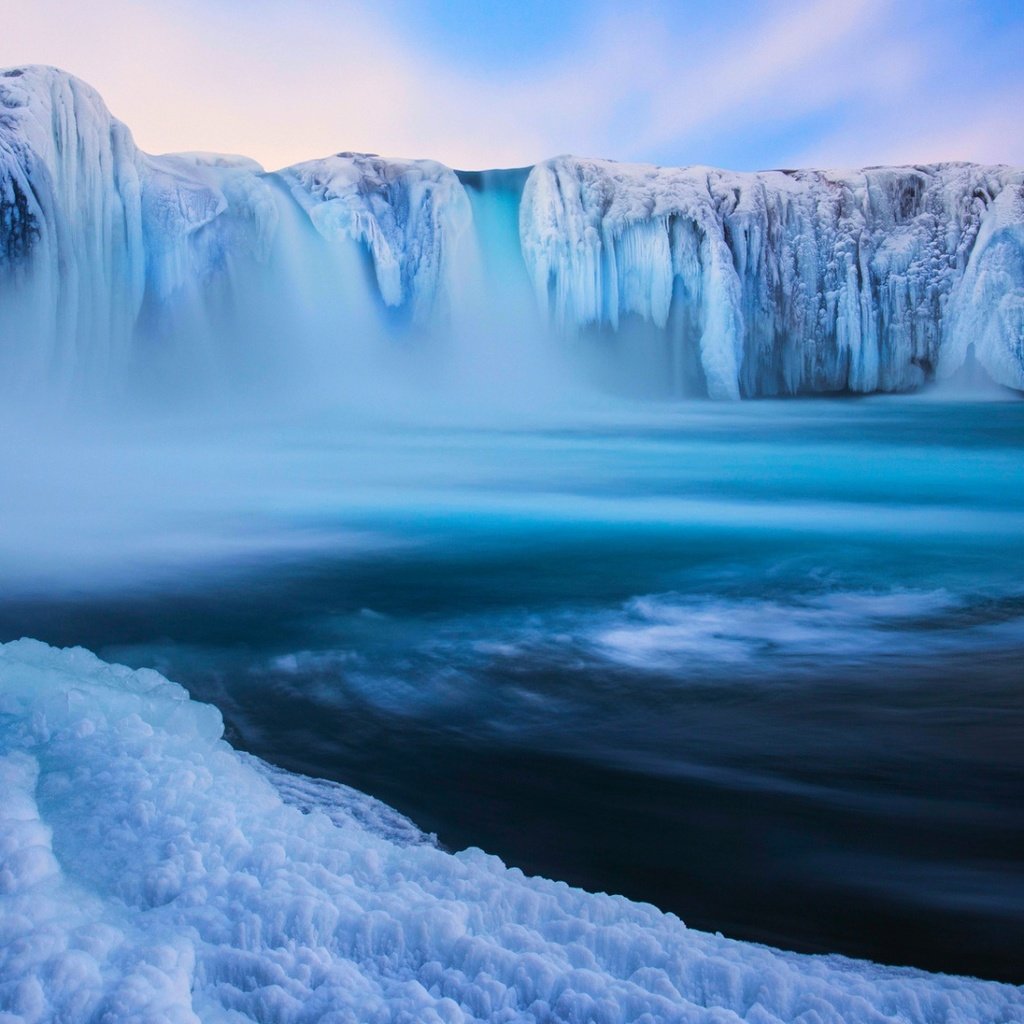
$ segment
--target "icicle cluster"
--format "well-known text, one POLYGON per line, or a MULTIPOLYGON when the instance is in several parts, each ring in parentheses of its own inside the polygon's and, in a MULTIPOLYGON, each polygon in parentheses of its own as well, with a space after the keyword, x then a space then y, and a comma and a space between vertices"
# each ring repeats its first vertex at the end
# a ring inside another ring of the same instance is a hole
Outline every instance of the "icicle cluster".
MULTIPOLYGON (((535 166, 524 181, 519 204, 501 204, 509 225, 474 225, 474 206, 457 174, 440 164, 343 153, 269 174, 245 158, 202 155, 147 157, 89 86, 53 68, 29 67, 0 72, 0 364, 9 380, 114 377, 155 346, 191 338, 190 365, 201 367, 232 323, 236 339, 260 329, 272 312, 275 338, 309 332, 309 309, 326 307, 332 344, 365 332, 365 310, 398 311, 381 319, 381 330, 473 320, 477 335, 489 331, 479 311, 500 310, 503 331, 511 315, 525 332, 535 329, 537 308, 513 309, 495 293, 503 284, 479 265, 525 268, 539 307, 557 335, 639 327, 656 341, 636 348, 635 360, 657 358, 668 389, 681 394, 697 388, 716 398, 842 391, 902 391, 956 371, 971 354, 995 382, 1024 390, 1024 170, 957 164, 835 172, 786 170, 741 175, 702 167, 675 169, 563 157, 535 166), (299 293, 316 277, 315 300, 299 293), (373 274, 359 271, 359 253, 373 274)), ((487 175, 471 176, 479 193, 487 175)))
POLYGON ((973 343, 978 360, 995 380, 1012 387, 1024 388, 1022 309, 1024 305, 1024 174, 1019 170, 963 164, 871 169, 856 172, 786 171, 740 174, 699 167, 679 169, 564 158, 536 166, 527 182, 520 210, 522 246, 539 301, 563 331, 596 324, 616 328, 624 317, 635 316, 665 331, 667 344, 681 352, 698 350, 710 395, 724 397, 849 390, 858 392, 910 390, 938 372, 954 372, 973 343))

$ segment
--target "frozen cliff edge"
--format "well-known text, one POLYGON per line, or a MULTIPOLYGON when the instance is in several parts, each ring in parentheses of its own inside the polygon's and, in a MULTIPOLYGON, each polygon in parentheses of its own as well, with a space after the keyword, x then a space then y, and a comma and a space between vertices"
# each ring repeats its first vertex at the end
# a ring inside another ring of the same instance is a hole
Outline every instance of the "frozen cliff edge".
POLYGON ((620 361, 643 363, 665 393, 729 397, 841 391, 902 391, 953 373, 971 356, 995 382, 1024 391, 1024 170, 953 164, 841 172, 779 171, 740 174, 699 167, 673 169, 562 157, 501 181, 507 196, 480 210, 488 174, 462 175, 430 160, 392 160, 347 152, 269 173, 245 158, 194 154, 146 156, 90 87, 57 69, 33 66, 0 71, 0 366, 5 380, 28 386, 42 378, 74 388, 97 379, 101 388, 142 368, 163 380, 169 365, 197 378, 213 367, 229 378, 264 356, 281 364, 385 341, 410 328, 427 335, 461 321, 477 339, 491 334, 488 315, 508 334, 534 332, 546 320, 554 347, 573 336, 595 351, 608 348, 606 332, 620 361), (485 265, 520 271, 533 287, 511 303, 485 265))
POLYGON ((454 172, 430 161, 392 161, 346 153, 269 174, 246 157, 199 154, 146 155, 90 86, 55 68, 30 66, 0 71, 0 367, 8 382, 31 386, 43 380, 73 387, 118 385, 141 366, 159 374, 170 365, 197 376, 217 367, 227 376, 242 370, 261 342, 282 359, 304 357, 296 340, 320 332, 341 349, 365 335, 382 309, 399 306, 406 320, 424 323, 442 315, 450 297, 459 238, 470 225, 469 202, 454 172), (368 261, 375 271, 376 289, 364 272, 368 261))
POLYGON ((0 1017, 7 1022, 122 1020, 334 1022, 351 1021, 695 1021, 769 1024, 799 1020, 1008 1024, 1024 1016, 1024 990, 1013 986, 873 965, 843 958, 800 956, 689 930, 678 918, 644 905, 525 875, 476 850, 451 855, 435 847, 397 814, 343 787, 288 776, 232 749, 223 739, 221 715, 154 672, 106 664, 82 649, 61 650, 24 640, 0 646, 0 1017))
POLYGON ((564 157, 536 166, 525 186, 521 208, 522 247, 540 303, 563 329, 591 325, 615 328, 629 315, 665 331, 670 371, 681 375, 696 356, 710 395, 722 397, 848 390, 858 392, 913 390, 935 374, 948 376, 961 366, 971 344, 979 362, 997 383, 1024 389, 1024 172, 1017 169, 956 164, 834 172, 808 170, 735 173, 700 167, 676 169, 564 157))

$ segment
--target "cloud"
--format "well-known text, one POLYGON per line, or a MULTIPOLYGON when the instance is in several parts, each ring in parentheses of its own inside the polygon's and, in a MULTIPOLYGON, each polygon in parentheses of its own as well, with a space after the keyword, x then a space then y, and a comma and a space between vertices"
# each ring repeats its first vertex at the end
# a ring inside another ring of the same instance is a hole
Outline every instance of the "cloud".
POLYGON ((394 150, 431 141, 417 125, 429 123, 429 94, 438 92, 435 68, 367 9, 355 4, 254 3, 243 9, 232 4, 169 3, 98 0, 88 5, 49 0, 36 0, 13 11, 0 44, 4 63, 38 62, 56 64, 84 78, 99 89, 116 115, 131 125, 140 145, 149 150, 216 149, 248 153, 271 167, 343 148, 394 150))
POLYGON ((241 0, 96 0, 88 5, 59 0, 35 0, 6 13, 0 64, 38 62, 60 65, 94 84, 147 150, 211 149, 246 153, 273 167, 343 149, 432 157, 459 167, 522 165, 561 152, 677 162, 722 162, 745 167, 824 163, 829 165, 967 157, 1024 162, 1024 140, 1018 126, 1023 76, 987 71, 989 52, 961 53, 964 21, 942 17, 943 5, 887 0, 808 0, 772 5, 649 4, 626 13, 614 5, 598 8, 584 30, 570 34, 562 49, 539 60, 504 60, 489 68, 413 37, 395 7, 364 2, 241 0))

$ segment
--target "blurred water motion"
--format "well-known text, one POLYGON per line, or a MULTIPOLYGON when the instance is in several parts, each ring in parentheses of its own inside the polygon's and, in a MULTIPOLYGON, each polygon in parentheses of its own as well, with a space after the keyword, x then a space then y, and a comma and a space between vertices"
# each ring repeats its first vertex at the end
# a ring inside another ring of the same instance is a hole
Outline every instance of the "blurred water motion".
POLYGON ((632 406, 538 414, 529 426, 416 419, 407 428, 330 420, 175 424, 57 439, 5 437, 0 634, 92 647, 105 658, 156 667, 224 710, 234 741, 281 766, 352 784, 390 803, 452 847, 478 845, 529 871, 654 902, 694 926, 781 945, 1024 982, 1018 953, 1024 941, 1024 582, 1024 403, 884 399, 632 406))

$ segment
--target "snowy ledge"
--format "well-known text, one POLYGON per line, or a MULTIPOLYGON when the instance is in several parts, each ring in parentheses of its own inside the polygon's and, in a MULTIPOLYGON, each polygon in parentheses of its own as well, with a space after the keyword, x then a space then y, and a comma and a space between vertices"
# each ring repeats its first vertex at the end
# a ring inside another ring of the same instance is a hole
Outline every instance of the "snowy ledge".
POLYGON ((477 850, 446 854, 394 811, 345 787, 286 775, 226 744, 220 713, 154 672, 106 664, 84 649, 58 650, 24 639, 0 649, 0 1021, 348 1022, 571 1021, 804 1022, 926 1022, 1007 1024, 1024 1020, 1024 988, 880 966, 833 956, 800 956, 689 930, 678 918, 645 905, 526 876, 477 850))

